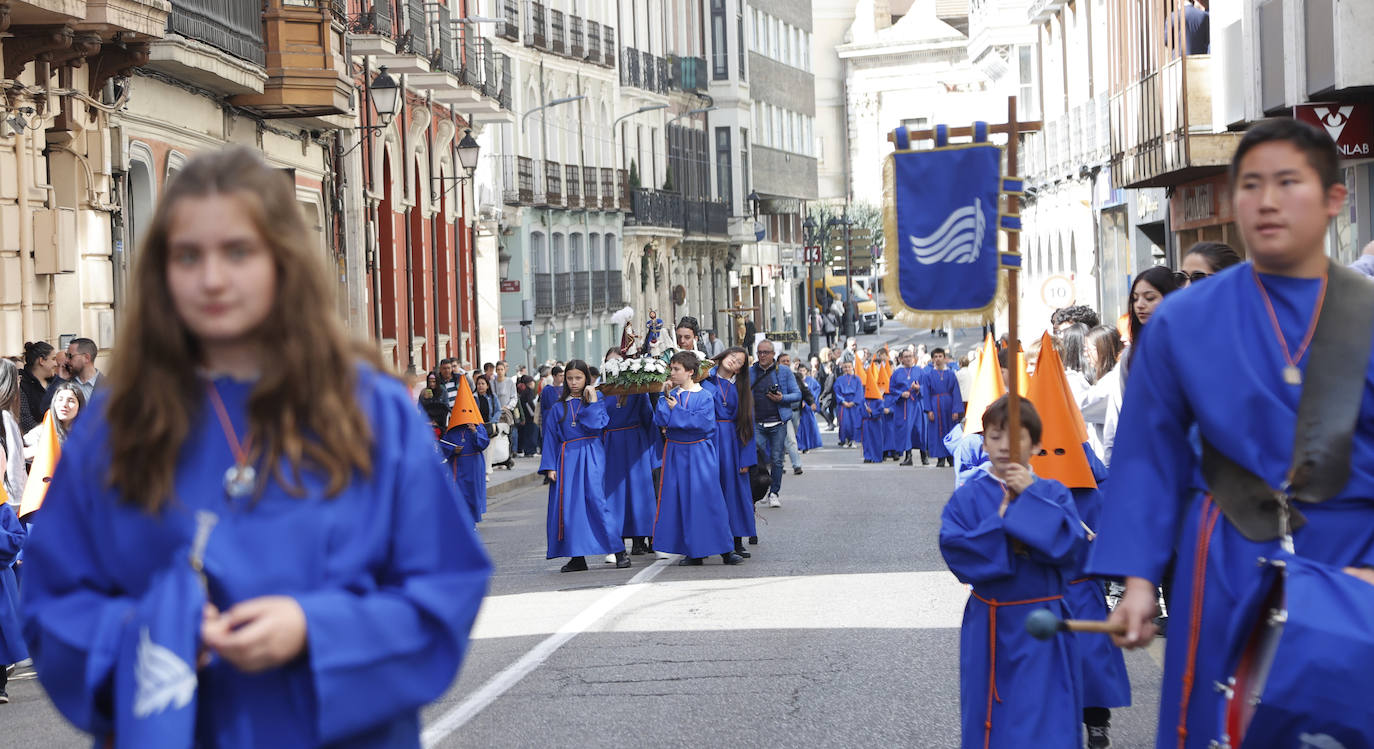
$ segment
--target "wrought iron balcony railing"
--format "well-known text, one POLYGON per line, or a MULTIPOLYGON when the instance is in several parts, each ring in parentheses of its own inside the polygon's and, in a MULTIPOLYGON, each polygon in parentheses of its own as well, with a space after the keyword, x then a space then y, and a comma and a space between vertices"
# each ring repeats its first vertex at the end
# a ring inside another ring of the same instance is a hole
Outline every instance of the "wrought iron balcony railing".
MULTIPOLYGON (((263 67, 267 63, 264 45, 263 7, 261 2, 244 3, 238 0, 179 0, 173 4, 168 21, 169 31, 205 43, 241 59, 263 67)), ((390 0, 377 0, 377 5, 386 5, 390 0)))

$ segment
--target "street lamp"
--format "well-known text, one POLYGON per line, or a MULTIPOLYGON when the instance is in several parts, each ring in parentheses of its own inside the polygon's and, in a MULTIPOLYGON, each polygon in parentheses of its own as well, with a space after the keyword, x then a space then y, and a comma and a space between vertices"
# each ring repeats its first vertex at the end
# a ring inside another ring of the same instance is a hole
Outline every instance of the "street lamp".
POLYGON ((804 255, 807 265, 808 296, 811 300, 810 308, 816 311, 814 315, 810 314, 804 324, 808 326, 810 333, 808 341, 811 353, 816 354, 820 349, 820 337, 822 333, 813 322, 824 316, 821 310, 821 298, 817 288, 815 268, 820 258, 814 260, 805 254, 809 252, 811 247, 816 245, 817 225, 809 214, 803 222, 804 238, 806 246, 804 250, 804 255))
POLYGON ((366 96, 378 114, 379 124, 375 125, 365 124, 352 129, 363 132, 367 137, 362 138, 345 152, 345 156, 350 153, 369 137, 389 127, 392 121, 401 111, 404 105, 404 96, 401 88, 387 72, 387 66, 380 66, 376 76, 367 83, 366 70, 364 76, 366 96))
POLYGON ((440 186, 447 181, 453 181, 455 185, 472 179, 479 160, 480 145, 472 136, 471 128, 466 128, 464 136, 457 145, 457 154, 459 163, 465 174, 453 176, 431 176, 431 190, 436 200, 438 196, 433 186, 437 182, 440 186))

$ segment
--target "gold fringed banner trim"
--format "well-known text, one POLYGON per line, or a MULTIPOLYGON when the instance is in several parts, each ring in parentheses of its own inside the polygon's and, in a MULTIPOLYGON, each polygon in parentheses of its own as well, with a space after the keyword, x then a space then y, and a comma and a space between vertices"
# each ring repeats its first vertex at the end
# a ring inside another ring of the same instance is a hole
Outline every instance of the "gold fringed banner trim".
MULTIPOLYGON (((901 245, 898 237, 895 198, 895 156, 897 151, 885 158, 883 174, 884 186, 884 260, 887 269, 884 278, 885 295, 893 311, 894 317, 905 325, 918 329, 934 329, 948 327, 976 327, 993 322, 998 312, 1008 305, 1007 278, 1002 269, 1000 251, 998 255, 997 288, 992 301, 982 308, 955 310, 917 310, 908 305, 901 294, 898 260, 901 245)), ((965 144, 969 146, 986 144, 965 144)))

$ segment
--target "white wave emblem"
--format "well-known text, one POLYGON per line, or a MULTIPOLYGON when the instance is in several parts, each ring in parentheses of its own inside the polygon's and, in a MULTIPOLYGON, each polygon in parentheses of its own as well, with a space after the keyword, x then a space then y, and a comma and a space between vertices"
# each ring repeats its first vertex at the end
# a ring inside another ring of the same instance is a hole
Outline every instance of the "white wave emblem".
POLYGON ((169 649, 151 641, 148 630, 145 626, 140 632, 135 671, 136 690, 133 709, 135 717, 143 718, 172 709, 180 709, 189 704, 197 689, 197 677, 188 664, 169 649))
POLYGON ((986 221, 981 205, 981 199, 976 198, 972 205, 953 211, 936 231, 925 237, 908 236, 917 262, 927 265, 943 263, 972 263, 977 260, 985 237, 986 221))

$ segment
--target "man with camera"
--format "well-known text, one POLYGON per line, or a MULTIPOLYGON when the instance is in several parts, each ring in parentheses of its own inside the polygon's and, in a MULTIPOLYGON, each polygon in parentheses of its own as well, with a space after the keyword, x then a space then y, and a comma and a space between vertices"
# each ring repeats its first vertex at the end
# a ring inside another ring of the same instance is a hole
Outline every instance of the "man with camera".
POLYGON ((802 397, 794 375, 789 368, 776 363, 774 343, 764 338, 756 347, 757 361, 750 367, 750 380, 754 403, 755 432, 757 441, 764 446, 771 462, 771 486, 766 498, 769 507, 781 507, 779 496, 784 468, 783 464, 786 447, 787 426, 792 416, 792 408, 798 405, 802 397))

